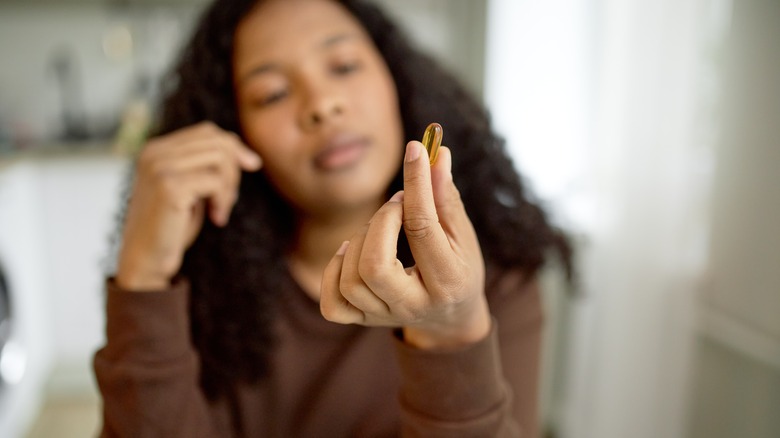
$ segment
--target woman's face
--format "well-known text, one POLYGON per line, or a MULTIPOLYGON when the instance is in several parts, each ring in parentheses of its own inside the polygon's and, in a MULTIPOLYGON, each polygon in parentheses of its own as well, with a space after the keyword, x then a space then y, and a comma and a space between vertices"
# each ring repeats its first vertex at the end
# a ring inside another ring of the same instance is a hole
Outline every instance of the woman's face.
POLYGON ((263 157, 265 173, 280 192, 300 209, 309 214, 330 214, 381 203, 387 187, 399 169, 403 148, 402 127, 394 82, 384 60, 359 22, 339 4, 331 0, 268 0, 262 2, 240 23, 236 33, 234 52, 234 81, 242 130, 247 142, 263 157))

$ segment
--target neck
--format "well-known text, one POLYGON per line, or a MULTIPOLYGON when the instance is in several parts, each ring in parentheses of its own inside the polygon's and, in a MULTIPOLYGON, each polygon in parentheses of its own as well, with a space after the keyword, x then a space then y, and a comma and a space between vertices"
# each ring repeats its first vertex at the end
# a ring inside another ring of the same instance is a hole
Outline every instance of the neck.
POLYGON ((303 216, 299 220, 296 236, 296 242, 288 257, 291 271, 294 277, 308 295, 315 300, 319 300, 319 291, 322 273, 342 242, 351 238, 361 227, 367 223, 382 204, 382 199, 370 205, 334 215, 322 216, 303 216))

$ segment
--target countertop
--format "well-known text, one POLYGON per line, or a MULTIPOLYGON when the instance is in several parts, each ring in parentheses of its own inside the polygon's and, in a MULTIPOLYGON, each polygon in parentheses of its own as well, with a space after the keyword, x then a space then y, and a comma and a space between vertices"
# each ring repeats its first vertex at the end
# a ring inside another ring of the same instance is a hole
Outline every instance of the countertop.
POLYGON ((53 141, 30 145, 21 149, 12 149, 6 145, 0 145, 0 170, 21 162, 61 159, 75 159, 105 157, 115 157, 121 159, 130 159, 130 154, 116 150, 113 146, 113 139, 96 139, 79 142, 65 142, 53 141))

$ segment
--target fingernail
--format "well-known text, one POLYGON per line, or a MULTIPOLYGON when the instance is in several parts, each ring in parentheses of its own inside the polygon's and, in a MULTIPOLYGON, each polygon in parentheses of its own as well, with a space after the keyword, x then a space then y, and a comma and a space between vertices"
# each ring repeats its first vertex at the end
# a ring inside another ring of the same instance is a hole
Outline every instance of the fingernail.
POLYGON ((345 253, 349 244, 349 241, 344 241, 339 248, 336 253, 337 256, 343 256, 345 253))
POLYGON ((249 162, 248 163, 252 168, 257 169, 261 166, 262 162, 261 158, 256 154, 251 152, 247 154, 249 162))
POLYGON ((223 210, 218 213, 218 223, 217 225, 221 227, 225 227, 228 223, 230 218, 230 211, 228 210, 223 210))
POLYGON ((402 190, 397 192, 389 199, 388 203, 389 202, 397 202, 399 203, 403 201, 404 197, 404 191, 402 190))
POLYGON ((406 162, 412 162, 418 159, 421 153, 420 148, 420 144, 416 142, 410 142, 407 146, 406 154, 405 159, 406 162))
POLYGON ((218 227, 223 227, 224 225, 223 220, 224 222, 224 214, 219 210, 215 208, 209 210, 208 215, 208 216, 213 224, 218 227))

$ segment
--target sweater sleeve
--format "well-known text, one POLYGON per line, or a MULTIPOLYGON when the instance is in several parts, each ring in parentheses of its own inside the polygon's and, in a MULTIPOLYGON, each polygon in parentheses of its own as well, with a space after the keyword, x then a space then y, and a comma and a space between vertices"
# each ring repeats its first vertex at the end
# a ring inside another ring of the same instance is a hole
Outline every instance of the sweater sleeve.
POLYGON ((524 282, 521 274, 505 276, 491 286, 499 290, 492 291, 490 300, 493 323, 490 334, 482 341, 454 351, 432 351, 416 349, 400 340, 395 341, 401 375, 402 437, 511 437, 538 438, 538 387, 542 316, 537 282, 524 282))
POLYGON ((120 290, 110 279, 107 285, 107 344, 94 356, 94 369, 103 400, 103 424, 100 437, 194 437, 227 436, 225 432, 219 433, 199 384, 199 363, 197 355, 191 344, 188 310, 189 287, 185 280, 177 280, 170 290, 155 292, 132 292, 120 290))

